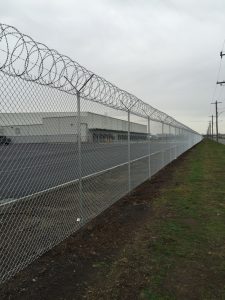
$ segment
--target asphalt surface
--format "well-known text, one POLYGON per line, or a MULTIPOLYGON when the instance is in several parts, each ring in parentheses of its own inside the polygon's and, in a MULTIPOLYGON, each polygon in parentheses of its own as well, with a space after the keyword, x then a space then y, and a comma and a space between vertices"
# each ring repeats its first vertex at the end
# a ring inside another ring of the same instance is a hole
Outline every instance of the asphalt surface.
MULTIPOLYGON (((114 168, 109 172, 104 172, 82 181, 82 194, 79 193, 79 186, 78 182, 59 189, 53 189, 47 193, 39 194, 29 198, 21 199, 21 197, 39 192, 76 179, 78 175, 78 153, 76 144, 69 143, 65 144, 17 144, 0 147, 0 259, 0 283, 8 279, 36 258, 73 233, 114 203, 128 192, 127 144, 82 144, 82 175, 85 176, 123 164, 120 168, 114 168), (20 200, 10 202, 10 198, 20 200)), ((148 158, 144 158, 131 163, 131 188, 134 188, 148 178, 148 158)), ((156 173, 162 166, 163 159, 165 164, 169 162, 167 151, 163 157, 159 150, 175 146, 175 143, 151 142, 151 152, 156 154, 152 156, 151 165, 152 172, 156 173)), ((148 155, 148 143, 131 143, 131 161, 148 155)))
MULTIPOLYGON (((69 143, 63 144, 14 144, 7 146, 0 145, 0 200, 7 199, 14 199, 32 194, 74 180, 78 178, 78 157, 77 144, 69 143)), ((82 177, 128 162, 127 144, 120 144, 82 144, 82 177)), ((131 160, 133 160, 148 155, 148 144, 145 142, 131 143, 131 160)), ((169 147, 169 143, 155 141, 151 143, 151 154, 169 147)), ((176 143, 170 142, 172 148, 176 143)))

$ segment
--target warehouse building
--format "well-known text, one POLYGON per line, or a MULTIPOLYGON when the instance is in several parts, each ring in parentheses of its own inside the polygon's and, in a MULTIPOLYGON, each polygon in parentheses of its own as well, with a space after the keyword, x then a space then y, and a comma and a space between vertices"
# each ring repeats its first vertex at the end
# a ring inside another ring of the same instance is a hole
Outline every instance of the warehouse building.
MULTIPOLYGON (((64 112, 40 112, 36 113, 0 113, 0 136, 6 136, 11 139, 13 143, 51 143, 76 142, 77 138, 78 128, 77 124, 78 120, 76 113, 64 112)), ((100 142, 107 143, 119 141, 121 142, 127 140, 128 121, 123 120, 89 112, 81 112, 81 134, 82 142, 100 142)), ((147 126, 141 124, 130 122, 131 139, 136 141, 146 139, 147 137, 147 126)))

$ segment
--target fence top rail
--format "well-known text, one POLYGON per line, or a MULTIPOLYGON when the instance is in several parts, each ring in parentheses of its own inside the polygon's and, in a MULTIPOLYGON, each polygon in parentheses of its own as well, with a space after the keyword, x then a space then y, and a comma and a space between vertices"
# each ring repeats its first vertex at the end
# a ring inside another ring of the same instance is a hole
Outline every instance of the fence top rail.
POLYGON ((119 88, 108 81, 82 66, 67 56, 61 54, 55 50, 49 48, 45 45, 39 42, 34 41, 31 37, 21 32, 12 26, 0 23, 0 70, 10 76, 19 77, 25 80, 48 86, 70 94, 75 94, 79 91, 82 97, 88 100, 100 103, 111 108, 127 111, 144 118, 149 118, 153 120, 198 134, 198 133, 165 113, 155 108, 128 92, 119 88))

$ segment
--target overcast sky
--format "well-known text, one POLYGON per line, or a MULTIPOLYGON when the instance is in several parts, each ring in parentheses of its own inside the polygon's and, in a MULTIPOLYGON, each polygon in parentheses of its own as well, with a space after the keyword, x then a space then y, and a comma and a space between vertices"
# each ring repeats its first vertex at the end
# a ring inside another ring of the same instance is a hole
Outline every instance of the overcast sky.
MULTIPOLYGON (((219 86, 215 89, 220 60, 219 53, 222 49, 225 36, 225 0, 219 0, 105 0, 32 0, 8 0, 0 2, 0 22, 17 27, 20 31, 29 35, 36 40, 42 42, 77 61, 84 66, 114 83, 121 88, 127 90, 151 105, 169 114, 199 132, 205 133, 210 116, 215 108, 209 103, 213 100, 222 100, 221 111, 225 110, 225 97, 224 88, 219 86)), ((224 58, 219 79, 225 79, 225 56, 224 58)), ((220 125, 221 131, 225 132, 225 113, 221 117, 220 125)))

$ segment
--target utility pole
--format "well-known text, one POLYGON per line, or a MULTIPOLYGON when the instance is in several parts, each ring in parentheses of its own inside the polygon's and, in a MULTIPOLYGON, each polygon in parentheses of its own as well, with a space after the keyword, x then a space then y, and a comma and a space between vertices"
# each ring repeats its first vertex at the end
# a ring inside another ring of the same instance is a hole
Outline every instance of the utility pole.
MULTIPOLYGON (((225 84, 225 81, 217 81, 216 83, 221 85, 225 84)), ((224 54, 221 50, 220 55, 222 61, 223 56, 225 56, 225 52, 224 54)))
POLYGON ((214 137, 214 116, 213 115, 209 116, 211 117, 211 134, 213 140, 214 137))
MULTIPOLYGON (((220 102, 216 101, 213 103, 210 104, 215 104, 216 112, 216 140, 218 143, 218 109, 217 107, 218 103, 222 103, 220 102)), ((224 83, 225 85, 225 81, 224 80, 222 81, 217 81, 216 83, 221 85, 221 87, 224 83)), ((223 56, 225 56, 225 52, 224 54, 221 50, 220 55, 222 61, 223 56)))
POLYGON ((221 102, 216 101, 210 104, 215 104, 216 118, 216 140, 218 143, 218 104, 221 103, 223 102, 221 102))
POLYGON ((212 123, 211 121, 212 127, 212 140, 214 137, 214 119, 213 121, 214 116, 212 114, 212 123))
POLYGON ((225 52, 224 54, 221 50, 220 54, 221 60, 222 58, 225 54, 225 52))
POLYGON ((207 138, 209 138, 211 134, 211 121, 209 121, 207 132, 207 138))

